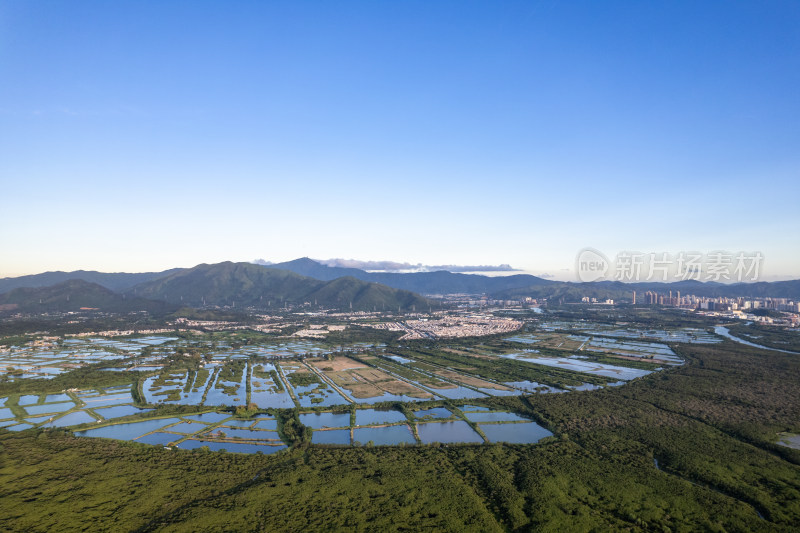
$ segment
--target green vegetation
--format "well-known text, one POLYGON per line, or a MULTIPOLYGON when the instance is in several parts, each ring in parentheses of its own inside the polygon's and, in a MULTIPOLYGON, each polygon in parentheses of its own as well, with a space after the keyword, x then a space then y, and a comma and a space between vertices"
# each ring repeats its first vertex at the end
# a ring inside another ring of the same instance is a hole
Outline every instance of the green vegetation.
POLYGON ((254 416, 259 413, 264 411, 255 404, 251 403, 246 406, 236 406, 234 411, 234 415, 238 418, 245 418, 245 419, 254 417, 254 416))
POLYGON ((247 313, 235 312, 231 310, 207 309, 197 309, 189 307, 182 307, 170 316, 172 318, 186 318, 191 320, 212 321, 224 321, 241 322, 245 323, 253 319, 247 313))
POLYGON ((328 334, 324 342, 334 348, 340 347, 357 342, 364 342, 376 344, 386 343, 387 344, 391 343, 402 335, 398 332, 394 332, 353 325, 342 331, 335 331, 328 334))
POLYGON ((225 363, 220 370, 218 380, 221 381, 225 381, 235 383, 239 383, 242 381, 243 375, 247 362, 241 359, 233 359, 225 362, 225 363))
POLYGON ((298 387, 309 386, 315 384, 322 384, 322 382, 318 376, 314 373, 309 371, 310 372, 294 372, 287 375, 289 381, 293 387, 298 387))
POLYGON ((53 393, 60 392, 69 388, 78 388, 82 389, 111 387, 121 385, 128 385, 132 382, 138 380, 144 373, 136 371, 110 372, 100 370, 110 365, 102 363, 76 369, 69 372, 57 375, 52 379, 27 379, 12 381, 0 378, 0 397, 13 394, 30 393, 53 393))
POLYGON ((207 383, 210 372, 205 368, 199 368, 195 373, 195 380, 192 388, 192 392, 199 392, 199 388, 207 383))
MULTIPOLYGON (((555 434, 536 445, 441 445, 397 447, 312 447, 312 430, 300 423, 297 409, 274 409, 280 436, 293 447, 275 455, 246 455, 177 450, 102 439, 76 438, 64 430, 0 431, 0 529, 11 531, 62 531, 124 529, 135 531, 300 530, 583 531, 791 531, 800 521, 800 451, 776 444, 778 435, 800 433, 800 359, 797 355, 761 350, 727 341, 716 345, 670 345, 688 364, 646 376, 622 386, 587 392, 487 398, 467 402, 534 418, 555 434)), ((488 340, 433 343, 413 342, 390 351, 416 360, 419 371, 450 368, 494 380, 520 379, 557 384, 573 382, 576 374, 492 357, 480 357, 481 352, 507 349, 501 342, 488 340)), ((88 366, 50 379, 0 384, 6 394, 55 392, 80 381, 98 387, 106 379, 134 381, 138 374, 102 372, 88 366)), ((626 320, 685 326, 672 313, 662 318, 631 313, 626 320)), ((306 386, 321 382, 314 372, 293 372, 287 377, 294 386, 306 386)), ((226 378, 241 382, 244 361, 233 360, 218 371, 226 378)), ((189 411, 190 406, 159 406, 154 412, 133 416, 149 417, 189 411)), ((182 391, 173 368, 158 377, 159 385, 182 391)), ((409 416, 416 404, 386 402, 375 406, 395 408, 409 416)), ((231 409, 237 416, 250 417, 258 410, 251 406, 231 409)), ((453 401, 440 400, 423 406, 446 406, 459 416, 453 401)), ((412 367, 374 358, 399 369, 412 367)))
POLYGON ((652 358, 652 356, 644 357, 641 359, 631 360, 633 359, 622 359, 618 357, 614 357, 597 352, 583 351, 580 354, 581 358, 599 363, 633 368, 647 370, 655 370, 663 367, 663 364, 653 363, 647 360, 648 358, 652 358))
POLYGON ((787 331, 786 329, 763 325, 752 324, 747 325, 736 323, 727 326, 732 335, 756 344, 778 349, 798 352, 800 355, 800 332, 794 331, 787 331))
POLYGON ((185 384, 183 390, 184 393, 188 393, 192 389, 192 385, 194 382, 196 378, 197 373, 193 370, 189 370, 187 379, 185 384))
MULTIPOLYGON (((578 386, 583 383, 602 384, 614 381, 613 379, 585 374, 579 375, 570 371, 557 368, 534 365, 512 359, 493 358, 489 359, 459 354, 441 349, 429 349, 423 348, 421 343, 417 342, 414 349, 395 349, 394 353, 423 363, 414 363, 408 366, 428 371, 440 369, 440 364, 456 369, 469 370, 469 373, 491 380, 500 381, 518 381, 523 379, 561 388, 569 386, 578 386)), ((559 355, 572 355, 559 352, 559 355)))
POLYGON ((169 390, 158 391, 153 393, 153 396, 158 397, 165 396, 164 401, 174 402, 179 401, 181 397, 180 391, 176 389, 167 389, 169 390))
POLYGON ((276 417, 278 424, 278 430, 282 439, 289 444, 295 447, 306 447, 311 441, 312 429, 303 425, 299 420, 297 409, 281 409, 276 411, 276 417))
POLYGON ((271 380, 274 385, 270 387, 277 392, 282 392, 285 390, 282 381, 279 376, 277 371, 273 370, 265 371, 263 366, 259 365, 255 365, 253 368, 253 377, 267 380, 271 380))
POLYGON ((278 392, 282 392, 285 390, 282 381, 279 376, 277 372, 274 370, 269 371, 269 375, 273 382, 278 392))
POLYGON ((614 325, 622 323, 630 323, 645 329, 662 329, 685 327, 703 328, 715 325, 719 320, 712 317, 687 313, 685 310, 674 308, 653 307, 649 308, 631 307, 603 307, 588 305, 566 305, 560 306, 548 304, 546 317, 564 320, 583 320, 614 325))
POLYGON ((82 308, 90 308, 103 312, 120 312, 145 311, 157 315, 164 315, 175 310, 175 306, 161 301, 155 301, 137 297, 127 298, 97 284, 77 279, 73 279, 48 287, 35 288, 25 287, 17 288, 0 295, 0 305, 7 306, 9 311, 20 312, 44 313, 58 311, 63 312, 78 311, 82 308))
MULTIPOLYGON (((343 277, 328 281, 323 281, 282 270, 246 263, 225 262, 211 265, 204 264, 188 269, 181 269, 159 278, 142 283, 128 290, 126 294, 168 302, 174 305, 204 306, 209 305, 227 306, 234 309, 250 307, 279 309, 288 305, 297 306, 307 305, 368 310, 387 308, 409 310, 416 307, 422 309, 428 306, 428 300, 414 293, 360 280, 350 277, 343 277)), ((198 316, 187 310, 182 310, 183 315, 198 316)))

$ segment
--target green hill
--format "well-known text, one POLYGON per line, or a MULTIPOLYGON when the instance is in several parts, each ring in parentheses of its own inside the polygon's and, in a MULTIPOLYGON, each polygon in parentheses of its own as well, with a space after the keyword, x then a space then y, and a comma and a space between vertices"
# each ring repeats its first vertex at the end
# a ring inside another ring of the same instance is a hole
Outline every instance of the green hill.
POLYGON ((99 285, 116 292, 124 291, 137 284, 165 276, 178 269, 173 269, 161 272, 131 273, 108 273, 82 270, 67 272, 60 271, 43 273, 12 278, 0 278, 0 294, 5 293, 17 288, 27 287, 31 288, 50 287, 71 280, 81 280, 99 285))
POLYGON ((79 311, 83 309, 95 309, 106 312, 122 312, 147 311, 156 314, 174 311, 176 307, 159 301, 154 301, 136 297, 130 297, 116 293, 97 284, 77 279, 73 279, 49 287, 27 288, 18 288, 0 295, 0 310, 7 312, 60 312, 79 311))
POLYGON ((382 309, 397 309, 408 310, 415 307, 421 310, 428 306, 427 300, 413 293, 351 278, 341 278, 327 282, 300 275, 286 270, 274 269, 248 263, 225 262, 217 264, 202 264, 192 268, 180 270, 162 278, 140 284, 127 291, 130 295, 169 302, 186 306, 200 306, 215 305, 219 306, 277 308, 286 304, 297 305, 308 304, 331 308, 350 308, 361 310, 382 309))
POLYGON ((362 281, 352 277, 342 277, 323 284, 320 288, 309 294, 307 299, 313 298, 317 302, 330 302, 326 304, 335 307, 349 307, 351 301, 354 309, 360 309, 391 310, 399 308, 403 310, 411 310, 415 308, 420 311, 427 310, 429 303, 423 298, 416 294, 409 291, 395 289, 381 284, 362 281))

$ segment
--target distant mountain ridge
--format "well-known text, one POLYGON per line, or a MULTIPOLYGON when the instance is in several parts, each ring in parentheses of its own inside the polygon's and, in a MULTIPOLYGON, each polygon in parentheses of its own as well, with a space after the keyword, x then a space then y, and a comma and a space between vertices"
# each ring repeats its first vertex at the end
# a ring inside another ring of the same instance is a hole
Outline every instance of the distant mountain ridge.
POLYGON ((634 290, 642 294, 649 290, 666 295, 670 291, 709 297, 763 297, 800 299, 800 280, 773 282, 727 284, 689 280, 670 283, 643 282, 639 283, 625 283, 617 281, 606 281, 586 283, 577 283, 548 280, 535 276, 523 274, 493 277, 475 274, 463 274, 444 271, 413 273, 372 273, 357 269, 325 266, 307 257, 273 265, 268 268, 280 268, 323 280, 330 280, 342 276, 349 276, 423 294, 483 294, 502 299, 514 299, 525 297, 579 299, 583 296, 609 298, 629 298, 634 290))
POLYGON ((464 274, 445 271, 410 273, 390 273, 368 272, 355 268, 329 267, 306 257, 291 261, 264 266, 247 263, 221 263, 217 265, 248 265, 248 275, 238 278, 225 268, 202 273, 200 267, 210 268, 215 265, 200 265, 191 269, 172 269, 161 272, 137 273, 106 273, 91 271, 55 272, 0 279, 0 295, 21 287, 35 288, 55 285, 73 279, 95 283, 112 291, 126 293, 188 305, 203 305, 204 299, 207 305, 255 305, 252 295, 257 294, 259 300, 288 302, 316 301, 321 305, 336 307, 349 307, 350 303, 363 309, 372 307, 402 308, 427 305, 419 294, 480 294, 502 299, 516 299, 525 297, 556 298, 574 302, 584 296, 599 298, 629 299, 633 290, 641 294, 649 290, 667 295, 670 291, 709 297, 751 297, 800 299, 800 280, 733 284, 691 281, 668 283, 625 283, 614 281, 583 283, 559 282, 523 274, 492 277, 476 274, 464 274), (327 286, 316 282, 330 282, 345 278, 351 280, 327 286), (258 276, 264 270, 273 272, 268 279, 258 276), (410 293, 388 293, 388 287, 410 293), (385 288, 362 285, 356 282, 381 285, 385 288), (341 294, 334 294, 336 286, 341 294))
POLYGON ((492 277, 473 274, 454 273, 446 271, 407 273, 389 273, 369 272, 353 268, 331 267, 319 263, 309 258, 302 258, 291 261, 271 265, 268 267, 287 270, 321 280, 332 280, 346 275, 365 281, 380 283, 397 289, 401 289, 423 294, 449 294, 464 293, 471 294, 492 293, 519 287, 556 285, 562 283, 524 274, 492 277))
POLYGON ((106 312, 122 312, 145 311, 156 314, 175 311, 178 307, 161 301, 148 300, 144 298, 130 297, 114 292, 97 284, 78 279, 72 279, 47 287, 27 287, 17 288, 0 295, 0 307, 7 312, 64 312, 77 311, 88 308, 106 312))
POLYGON ((19 288, 26 287, 31 288, 52 286, 69 280, 78 279, 99 285, 116 292, 123 291, 140 283, 164 276, 179 269, 172 269, 160 272, 132 273, 108 273, 81 270, 69 272, 59 271, 54 271, 11 278, 0 278, 0 294, 19 288))
POLYGON ((424 309, 431 302, 414 293, 360 280, 347 276, 328 281, 320 280, 285 270, 245 263, 225 262, 211 265, 204 264, 188 269, 180 269, 164 277, 145 282, 128 289, 127 294, 179 304, 193 306, 213 305, 239 307, 279 307, 287 303, 295 305, 309 303, 324 307, 351 308, 355 310, 390 309, 424 309))
POLYGON ((638 301, 642 302, 646 292, 650 291, 666 296, 671 292, 676 298, 679 291, 682 296, 691 295, 712 298, 718 297, 739 298, 786 298, 795 300, 800 299, 800 280, 790 281, 726 284, 688 280, 671 283, 648 282, 634 283, 625 283, 617 281, 608 281, 584 283, 563 282, 559 285, 544 288, 540 286, 517 287, 497 292, 493 296, 503 299, 516 299, 527 296, 536 297, 563 298, 568 301, 585 296, 598 298, 631 299, 633 290, 637 292, 638 301))

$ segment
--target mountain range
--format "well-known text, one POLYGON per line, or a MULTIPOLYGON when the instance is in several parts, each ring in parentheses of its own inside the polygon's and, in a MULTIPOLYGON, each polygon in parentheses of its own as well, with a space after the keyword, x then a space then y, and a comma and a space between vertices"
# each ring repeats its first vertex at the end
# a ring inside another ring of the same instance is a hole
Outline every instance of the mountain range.
POLYGON ((322 280, 330 280, 345 276, 349 276, 365 281, 380 283, 394 288, 407 290, 423 294, 490 294, 514 288, 534 286, 551 286, 562 283, 524 274, 491 277, 482 275, 457 273, 445 271, 405 273, 368 272, 360 269, 327 266, 308 258, 302 258, 287 262, 274 264, 269 267, 286 270, 322 280))
POLYGON ((640 297, 647 291, 652 291, 662 295, 679 292, 683 295, 693 295, 703 297, 723 297, 736 298, 740 297, 761 298, 786 298, 794 300, 800 299, 800 280, 773 282, 739 283, 731 284, 686 280, 672 283, 656 282, 625 283, 617 281, 605 281, 586 283, 576 283, 562 282, 557 285, 546 287, 546 291, 539 285, 511 288, 495 293, 495 297, 503 299, 514 299, 526 296, 572 299, 584 296, 603 298, 621 298, 630 299, 634 290, 640 297))
POLYGON ((357 310, 426 308, 431 302, 412 292, 345 276, 326 281, 295 273, 288 270, 265 267, 249 263, 224 262, 210 265, 202 264, 190 269, 182 269, 156 279, 139 284, 127 290, 127 294, 172 303, 193 306, 215 305, 238 307, 279 307, 285 304, 312 304, 330 308, 350 308, 357 310))
POLYGON ((525 296, 573 299, 585 296, 601 298, 629 298, 634 290, 641 293, 651 290, 665 295, 670 291, 709 297, 745 297, 800 298, 800 280, 769 282, 727 284, 689 280, 667 283, 652 282, 626 283, 615 281, 605 281, 586 283, 576 283, 548 280, 536 276, 523 274, 504 276, 490 276, 455 273, 445 271, 410 273, 374 273, 352 268, 330 267, 307 258, 302 258, 287 262, 272 264, 271 268, 282 269, 323 280, 328 280, 343 276, 349 276, 366 281, 381 283, 388 286, 424 294, 483 294, 502 299, 516 299, 525 296))
POLYGON ((800 299, 800 280, 793 281, 728 284, 692 281, 669 283, 625 283, 609 281, 586 283, 572 283, 548 280, 525 274, 493 277, 444 271, 409 273, 368 272, 360 269, 328 266, 307 258, 264 266, 250 263, 222 263, 147 273, 106 273, 91 271, 55 272, 0 279, 0 306, 22 310, 46 309, 65 310, 88 307, 110 310, 151 310, 185 306, 198 307, 209 306, 277 308, 286 305, 315 304, 322 307, 360 310, 385 309, 425 309, 431 302, 420 295, 479 294, 501 299, 538 298, 557 298, 566 301, 579 301, 583 296, 629 300, 634 290, 641 294, 651 290, 666 295, 670 291, 709 297, 764 297, 800 299))
MULTIPOLYGON (((399 309, 405 311, 428 308, 431 302, 416 293, 346 276, 327 281, 316 279, 289 271, 245 263, 224 262, 217 264, 202 264, 192 268, 170 270, 155 276, 150 273, 143 276, 148 280, 131 285, 134 275, 122 273, 104 274, 95 272, 53 273, 22 277, 17 283, 34 285, 65 277, 69 279, 49 286, 18 286, 0 295, 0 310, 18 312, 75 311, 85 307, 102 311, 124 312, 144 310, 161 313, 176 310, 180 307, 196 307, 217 306, 238 308, 258 307, 267 309, 308 304, 328 308, 363 310, 399 309), (102 281, 125 290, 114 291, 97 283, 81 279, 81 276, 102 281)), ((8 287, 14 283, 9 278, 2 280, 8 287)))
POLYGON ((19 287, 0 295, 0 310, 18 312, 69 312, 84 309, 95 309, 107 312, 122 312, 145 311, 155 314, 163 314, 177 310, 178 306, 161 301, 157 301, 120 294, 98 284, 80 279, 71 279, 46 287, 19 287))
POLYGON ((122 291, 141 283, 164 276, 180 269, 171 269, 160 272, 132 273, 108 273, 81 270, 69 272, 55 271, 17 277, 0 278, 0 294, 22 287, 28 287, 32 288, 52 286, 69 280, 78 279, 99 285, 116 292, 122 291))

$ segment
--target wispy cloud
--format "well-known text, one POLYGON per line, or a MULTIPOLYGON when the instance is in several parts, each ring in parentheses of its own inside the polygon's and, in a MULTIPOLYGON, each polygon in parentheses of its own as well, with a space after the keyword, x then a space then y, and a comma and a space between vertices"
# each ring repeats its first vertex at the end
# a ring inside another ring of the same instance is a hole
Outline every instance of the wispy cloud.
MULTIPOLYGON (((334 258, 332 259, 315 259, 318 263, 332 267, 353 268, 373 272, 431 272, 444 270, 451 272, 463 273, 474 272, 513 272, 519 270, 507 264, 495 265, 435 265, 413 264, 406 262, 384 261, 370 261, 350 259, 334 258)), ((267 266, 275 263, 258 258, 254 263, 267 266)))
POLYGON ((335 259, 317 260, 317 261, 328 266, 335 267, 356 268, 369 271, 392 272, 430 272, 443 270, 451 272, 504 272, 517 270, 507 264, 497 265, 436 265, 414 264, 406 262, 382 261, 366 261, 350 259, 333 258, 335 259))

